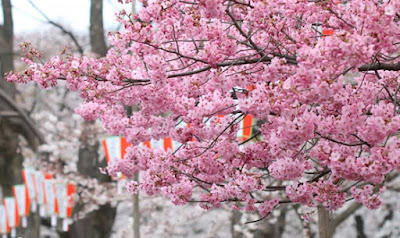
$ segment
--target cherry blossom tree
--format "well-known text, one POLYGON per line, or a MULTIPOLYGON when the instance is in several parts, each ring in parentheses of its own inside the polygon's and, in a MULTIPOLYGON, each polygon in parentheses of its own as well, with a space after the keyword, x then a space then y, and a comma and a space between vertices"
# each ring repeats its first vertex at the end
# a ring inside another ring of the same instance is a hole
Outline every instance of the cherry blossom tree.
POLYGON ((43 88, 49 88, 64 80, 69 90, 78 92, 85 102, 75 111, 87 120, 101 119, 104 128, 111 134, 124 136, 131 145, 123 159, 107 167, 107 172, 114 177, 119 171, 129 178, 141 171, 140 183, 133 181, 126 188, 133 194, 140 189, 149 195, 165 194, 176 206, 194 202, 207 209, 218 207, 226 202, 236 209, 258 212, 260 220, 268 217, 275 208, 291 203, 318 208, 320 237, 331 237, 329 211, 341 208, 347 201, 352 199, 370 209, 377 209, 382 202, 379 196, 385 191, 385 177, 400 168, 400 142, 396 136, 400 127, 399 98, 400 6, 399 1, 355 0, 346 1, 326 0, 317 1, 195 0, 188 1, 170 0, 147 0, 138 14, 133 16, 122 11, 117 18, 126 28, 109 36, 113 46, 104 58, 77 57, 65 52, 45 62, 40 61, 40 53, 28 43, 20 45, 26 53, 23 61, 30 66, 25 72, 8 74, 8 81, 24 83, 33 80, 43 88), (171 136, 176 146, 166 151, 156 148, 149 149, 141 142, 160 139, 171 136), (256 119, 253 136, 246 138, 237 136, 242 121, 249 116, 256 119), (126 108, 134 105, 140 109, 127 115, 126 108))

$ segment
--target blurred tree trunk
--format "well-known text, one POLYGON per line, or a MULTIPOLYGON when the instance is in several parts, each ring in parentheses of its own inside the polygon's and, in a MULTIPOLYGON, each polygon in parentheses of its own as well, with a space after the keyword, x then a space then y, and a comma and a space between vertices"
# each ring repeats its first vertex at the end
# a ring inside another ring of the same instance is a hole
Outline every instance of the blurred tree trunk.
POLYGON ((91 0, 90 17, 90 38, 91 50, 99 56, 101 57, 106 55, 107 51, 105 40, 103 22, 103 0, 91 0))
POLYGON ((239 224, 242 216, 242 212, 234 210, 232 210, 231 221, 231 234, 232 238, 239 238, 243 236, 241 231, 239 230, 241 229, 235 229, 235 226, 239 224))
POLYGON ((0 74, 1 72, 0 86, 10 97, 14 99, 16 90, 14 84, 6 82, 3 78, 4 74, 14 69, 13 58, 13 39, 14 41, 13 32, 13 25, 12 12, 10 0, 2 0, 3 21, 3 25, 0 25, 0 74))
POLYGON ((364 230, 364 221, 362 217, 363 216, 357 215, 355 216, 356 226, 357 234, 357 238, 367 238, 367 237, 364 230))
MULTIPOLYGON (((110 237, 112 228, 116 214, 116 208, 111 206, 110 204, 100 205, 97 210, 91 212, 82 219, 72 224, 69 230, 69 232, 61 234, 61 238, 106 238, 110 237)), ((103 182, 111 179, 107 176, 100 174, 99 167, 103 167, 106 165, 101 163, 100 164, 98 151, 99 149, 99 138, 96 136, 93 128, 95 127, 94 122, 84 122, 83 129, 81 136, 81 144, 79 151, 78 172, 83 175, 88 177, 95 178, 103 182)), ((90 35, 91 51, 101 57, 106 55, 107 50, 104 37, 103 18, 103 0, 91 0, 90 17, 90 35)), ((75 211, 79 212, 80 208, 76 207, 75 211)))
MULTIPOLYGON (((16 111, 10 109, 10 102, 14 104, 16 91, 14 84, 6 82, 3 78, 4 74, 14 69, 13 58, 13 42, 14 38, 13 33, 13 23, 11 3, 10 0, 2 0, 3 25, 0 25, 0 90, 2 90, 2 96, 0 99, 0 112, 8 112, 0 115, 0 185, 2 188, 4 196, 13 196, 12 191, 12 186, 18 184, 22 184, 23 182, 21 173, 23 158, 19 152, 18 153, 19 132, 21 132, 21 122, 14 118, 19 116, 16 111)), ((40 236, 40 219, 38 214, 31 214, 28 223, 28 228, 22 228, 18 229, 17 233, 19 237, 34 238, 40 236)))

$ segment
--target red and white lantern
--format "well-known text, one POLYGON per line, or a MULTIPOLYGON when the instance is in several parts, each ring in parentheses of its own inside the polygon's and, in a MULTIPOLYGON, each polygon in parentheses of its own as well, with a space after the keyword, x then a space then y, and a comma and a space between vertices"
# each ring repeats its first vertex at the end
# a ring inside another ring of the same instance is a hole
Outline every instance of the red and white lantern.
POLYGON ((146 141, 141 144, 143 146, 145 146, 149 148, 157 148, 162 149, 165 151, 169 150, 167 149, 171 149, 173 150, 179 147, 180 145, 180 143, 172 140, 172 138, 168 138, 170 137, 159 140, 155 140, 153 139, 150 141, 146 141))
MULTIPOLYGON (((117 136, 110 136, 103 140, 102 144, 105 152, 107 162, 110 163, 123 159, 124 156, 126 152, 126 150, 130 145, 126 140, 125 138, 117 136)), ((119 179, 123 178, 123 175, 119 173, 117 178, 115 179, 119 179)))
POLYGON ((28 202, 31 204, 28 204, 28 207, 31 206, 32 212, 36 212, 37 208, 36 195, 35 189, 35 185, 34 178, 35 180, 34 170, 31 168, 26 168, 21 171, 26 190, 26 193, 29 199, 28 202))
POLYGON ((22 227, 26 228, 27 226, 27 217, 29 214, 29 198, 27 192, 26 186, 23 184, 19 184, 21 185, 14 185, 13 187, 13 191, 14 197, 16 201, 18 210, 18 214, 21 219, 22 227))
POLYGON ((59 216, 62 220, 62 228, 64 232, 68 231, 68 218, 72 217, 73 206, 74 204, 73 197, 75 193, 75 186, 71 184, 61 183, 56 183, 55 186, 56 192, 56 196, 58 207, 58 214, 59 216))
POLYGON ((4 205, 0 205, 0 233, 1 233, 3 237, 7 238, 7 233, 9 232, 9 228, 7 218, 5 207, 4 205))
POLYGON ((251 115, 246 115, 240 123, 240 127, 237 133, 237 136, 240 142, 243 142, 247 140, 252 136, 253 126, 253 116, 251 115))
POLYGON ((16 226, 17 228, 19 224, 19 220, 17 204, 14 198, 15 197, 7 197, 5 198, 4 199, 4 203, 8 225, 10 228, 11 232, 11 236, 12 238, 16 237, 16 226))
POLYGON ((46 210, 45 206, 44 191, 44 186, 43 182, 44 180, 44 176, 42 172, 38 171, 34 171, 34 185, 35 191, 36 201, 39 207, 39 212, 41 217, 45 217, 46 210))
POLYGON ((56 195, 54 179, 48 178, 44 180, 44 194, 46 211, 46 215, 51 217, 51 225, 52 227, 56 227, 57 223, 57 215, 56 217, 57 212, 56 195))

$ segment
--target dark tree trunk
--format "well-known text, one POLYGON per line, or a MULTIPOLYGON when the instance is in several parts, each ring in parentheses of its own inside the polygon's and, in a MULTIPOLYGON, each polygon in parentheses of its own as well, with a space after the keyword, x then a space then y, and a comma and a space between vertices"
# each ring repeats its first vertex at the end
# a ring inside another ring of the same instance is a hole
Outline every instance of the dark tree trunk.
POLYGON ((116 211, 115 213, 115 208, 108 204, 100 206, 98 210, 92 212, 86 215, 84 219, 78 221, 72 224, 68 233, 64 233, 60 234, 60 238, 101 238, 110 237, 113 223, 115 217, 116 211), (99 211, 101 211, 103 215, 99 216, 99 211))
POLYGON ((0 88, 4 90, 8 95, 9 97, 14 98, 15 96, 15 86, 11 83, 6 82, 3 78, 4 74, 14 69, 13 60, 13 25, 12 12, 10 0, 2 0, 3 21, 3 25, 0 25, 0 76, 1 74, 0 81, 0 88))
MULTIPOLYGON (((19 183, 22 183, 22 179, 20 171, 22 167, 22 156, 17 153, 18 143, 18 135, 15 131, 15 126, 5 117, 1 117, 0 126, 0 158, 0 183, 3 189, 4 196, 12 196, 12 186, 19 183)), ((13 70, 13 25, 12 12, 10 0, 1 0, 2 8, 4 20, 3 19, 4 24, 0 26, 0 71, 1 75, 0 84, 1 90, 6 93, 11 100, 15 100, 15 86, 12 84, 5 81, 3 75, 7 72, 13 70)), ((7 108, 5 100, 0 100, 1 108, 7 108)))
MULTIPOLYGON (((13 23, 11 3, 10 0, 2 0, 3 25, 0 25, 0 90, 2 90, 2 97, 0 97, 0 112, 7 112, 4 117, 0 115, 0 185, 3 191, 3 196, 13 196, 12 191, 12 185, 23 184, 21 173, 23 158, 19 153, 18 150, 19 133, 26 129, 26 125, 22 124, 28 122, 14 118, 22 116, 10 106, 10 102, 15 107, 13 100, 15 99, 16 90, 14 84, 6 82, 3 78, 4 74, 14 69, 13 58, 13 23)), ((40 236, 40 219, 38 214, 31 214, 28 221, 28 228, 21 228, 17 230, 18 237, 35 238, 40 236)))
POLYGON ((357 234, 357 238, 367 238, 367 237, 364 231, 364 222, 363 218, 359 215, 357 215, 355 216, 356 226, 357 234))
POLYGON ((18 184, 23 183, 21 173, 23 159, 21 155, 17 153, 18 145, 18 135, 15 131, 14 125, 7 118, 2 118, 0 124, 0 183, 2 187, 4 196, 13 196, 12 191, 12 186, 18 184))
POLYGON ((105 56, 107 51, 107 46, 106 48, 103 23, 103 1, 101 0, 91 0, 90 17, 90 38, 91 50, 99 56, 105 56))

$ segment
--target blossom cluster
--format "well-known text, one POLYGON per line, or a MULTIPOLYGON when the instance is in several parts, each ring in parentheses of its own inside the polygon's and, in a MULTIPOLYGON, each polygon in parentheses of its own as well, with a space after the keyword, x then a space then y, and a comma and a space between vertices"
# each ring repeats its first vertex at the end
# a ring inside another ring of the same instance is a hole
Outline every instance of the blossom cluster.
POLYGON ((176 204, 198 202, 204 208, 218 207, 224 201, 239 209, 256 210, 263 216, 287 200, 311 206, 321 205, 332 210, 341 207, 350 196, 372 209, 379 204, 370 190, 357 190, 361 181, 373 187, 380 187, 388 173, 399 169, 400 144, 396 136, 400 128, 399 81, 400 23, 399 19, 400 3, 396 1, 355 0, 340 4, 332 0, 320 2, 304 1, 210 1, 148 0, 142 10, 133 17, 122 11, 117 17, 126 29, 109 36, 113 46, 105 58, 76 57, 67 53, 55 57, 44 63, 36 63, 39 53, 26 43, 23 48, 27 54, 24 61, 30 66, 25 72, 9 74, 8 80, 18 82, 35 81, 44 88, 54 86, 60 80, 66 81, 69 90, 78 92, 86 102, 76 111, 87 120, 100 119, 108 133, 125 137, 132 146, 128 148, 124 159, 108 168, 111 173, 123 172, 128 177, 139 171, 142 176, 141 183, 128 185, 129 191, 144 190, 148 195, 164 194, 176 204), (168 136, 180 146, 166 151, 156 148, 144 148, 143 141, 158 140, 168 136), (258 122, 253 124, 253 135, 244 141, 237 138, 241 123, 247 115, 252 115, 258 122), (320 27, 333 30, 330 36, 321 34, 320 27), (138 109, 130 114, 129 106, 138 109), (348 186, 355 187, 350 194, 348 186))
MULTIPOLYGON (((366 185, 362 188, 358 189, 354 187, 351 188, 351 192, 354 198, 357 202, 361 203, 366 207, 370 209, 375 209, 379 208, 382 203, 382 200, 377 196, 380 194, 375 194, 373 190, 373 186, 369 185, 366 185)), ((381 187, 378 192, 381 193, 383 192, 385 188, 381 187)))

